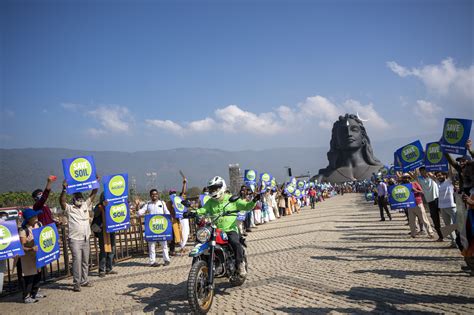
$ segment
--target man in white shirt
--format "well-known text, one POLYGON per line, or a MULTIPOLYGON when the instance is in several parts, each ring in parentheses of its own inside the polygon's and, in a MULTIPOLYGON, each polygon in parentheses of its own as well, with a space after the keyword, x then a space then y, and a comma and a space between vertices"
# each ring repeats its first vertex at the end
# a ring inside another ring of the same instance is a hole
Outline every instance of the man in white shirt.
MULTIPOLYGON (((140 203, 137 199, 136 204, 138 210, 139 207, 138 214, 140 216, 147 214, 170 214, 165 202, 160 199, 158 190, 152 189, 150 192, 150 198, 151 200, 145 203, 140 207, 140 203)), ((149 257, 149 262, 151 267, 155 267, 159 265, 156 262, 156 254, 155 250, 156 246, 156 241, 148 241, 149 257)), ((164 266, 170 265, 170 260, 167 241, 159 241, 162 248, 162 254, 164 262, 164 266)))
POLYGON ((425 199, 428 204, 428 207, 430 211, 430 215, 434 225, 434 227, 438 235, 438 240, 439 242, 443 241, 443 234, 441 233, 440 218, 440 208, 438 204, 439 191, 438 184, 429 176, 433 176, 432 174, 427 172, 425 167, 420 167, 419 169, 420 175, 417 179, 418 183, 421 185, 425 199))
MULTIPOLYGON (((438 200, 441 215, 446 226, 453 224, 456 224, 456 214, 457 210, 456 205, 454 198, 454 187, 452 184, 451 180, 447 178, 447 174, 444 172, 437 172, 436 177, 439 183, 439 202, 438 200)), ((451 243, 451 247, 457 248, 456 243, 456 233, 452 230, 450 237, 451 243)))
POLYGON ((90 244, 89 240, 91 235, 90 224, 90 215, 95 197, 96 197, 98 189, 93 190, 86 200, 81 193, 73 193, 73 204, 68 204, 66 201, 66 192, 67 184, 65 179, 63 182, 63 189, 60 196, 60 202, 61 208, 67 216, 68 224, 68 239, 72 255, 73 269, 73 291, 80 292, 82 287, 91 287, 92 285, 88 279, 89 264, 90 244))

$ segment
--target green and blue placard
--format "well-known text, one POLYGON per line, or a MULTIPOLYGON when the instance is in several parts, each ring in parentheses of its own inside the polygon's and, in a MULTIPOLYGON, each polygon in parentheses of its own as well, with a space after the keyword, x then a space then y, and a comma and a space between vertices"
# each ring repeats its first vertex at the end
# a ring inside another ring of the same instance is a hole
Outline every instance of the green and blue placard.
POLYGON ((172 230, 171 216, 168 214, 150 214, 145 216, 145 241, 165 241, 172 240, 173 236, 172 235, 173 231, 172 230))
POLYGON ((128 198, 128 174, 122 173, 124 174, 119 174, 104 176, 103 180, 104 196, 107 201, 107 205, 105 210, 106 226, 106 232, 110 233, 130 228, 130 214, 128 198))
POLYGON ((289 182, 291 183, 287 183, 285 187, 285 193, 288 195, 293 195, 295 193, 296 187, 293 183, 289 182))
POLYGON ((175 211, 175 217, 178 219, 182 219, 183 217, 184 212, 187 212, 187 208, 181 203, 183 200, 180 196, 178 196, 175 194, 174 194, 170 196, 170 199, 172 203, 173 207, 175 211))
POLYGON ((62 160, 63 169, 64 177, 66 180, 68 186, 67 191, 68 194, 72 194, 77 192, 81 192, 94 189, 99 188, 99 183, 96 177, 96 169, 93 156, 81 156, 79 157, 71 158, 62 160))
POLYGON ((0 260, 5 260, 11 258, 15 256, 20 256, 24 255, 24 251, 22 246, 20 240, 18 232, 18 228, 15 220, 11 220, 9 221, 5 221, 0 223, 0 260))
POLYGON ((41 268, 60 258, 59 235, 55 224, 53 223, 48 225, 32 230, 34 238, 34 242, 38 249, 36 253, 36 267, 41 268))
POLYGON ((406 172, 414 170, 424 165, 424 153, 421 141, 417 140, 413 142, 402 147, 397 150, 397 156, 400 161, 402 165, 403 172, 406 172))
POLYGON ((443 133, 441 139, 440 144, 444 152, 449 153, 464 155, 466 151, 465 145, 469 137, 472 124, 472 120, 466 119, 446 118, 444 124, 443 133))
POLYGON ((430 142, 432 143, 427 143, 426 147, 425 156, 425 164, 426 170, 430 172, 435 171, 439 171, 448 172, 448 161, 446 157, 443 152, 441 145, 437 142, 430 142))
POLYGON ((202 208, 211 197, 210 196, 205 194, 201 194, 199 197, 201 206, 202 208))
POLYGON ((250 187, 253 192, 255 191, 255 189, 257 178, 257 173, 255 170, 251 169, 246 169, 244 172, 244 182, 246 185, 246 186, 250 187))
POLYGON ((264 172, 265 173, 261 173, 260 177, 260 181, 261 183, 265 183, 265 186, 271 186, 272 175, 270 173, 264 172))
POLYGON ((391 209, 398 209, 415 207, 416 205, 414 194, 412 190, 412 184, 400 184, 398 185, 393 185, 388 187, 389 201, 391 209))

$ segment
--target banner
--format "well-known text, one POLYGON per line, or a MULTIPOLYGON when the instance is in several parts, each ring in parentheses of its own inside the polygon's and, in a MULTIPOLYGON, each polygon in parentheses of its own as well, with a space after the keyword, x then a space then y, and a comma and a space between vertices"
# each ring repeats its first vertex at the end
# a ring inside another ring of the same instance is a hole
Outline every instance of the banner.
POLYGON ((277 183, 275 178, 273 177, 272 176, 271 182, 271 186, 272 188, 276 188, 277 187, 277 183))
POLYGON ((145 241, 165 241, 172 240, 173 236, 172 235, 173 231, 172 229, 171 216, 167 214, 160 214, 156 215, 150 214, 145 216, 145 241))
POLYGON ((301 199, 303 196, 303 194, 301 190, 297 188, 294 192, 294 196, 299 199, 301 199))
POLYGON ((257 172, 254 170, 248 169, 244 171, 244 183, 249 187, 250 187, 252 192, 255 192, 256 181, 257 177, 257 172))
POLYGON ((424 153, 423 148, 420 141, 417 140, 397 150, 397 155, 402 165, 403 172, 406 172, 414 170, 424 165, 424 153))
POLYGON ((426 171, 430 172, 435 171, 439 171, 448 172, 448 162, 446 157, 443 152, 442 148, 438 142, 433 142, 426 145, 425 162, 426 171))
POLYGON ((43 267, 60 258, 59 235, 55 224, 54 223, 32 230, 34 238, 34 242, 38 249, 36 253, 36 266, 38 269, 43 267))
POLYGON ((170 199, 172 203, 173 207, 175 211, 175 216, 178 220, 179 219, 183 218, 183 213, 187 211, 186 207, 180 203, 184 200, 182 198, 174 194, 170 196, 170 199))
POLYGON ((462 155, 466 154, 466 150, 465 145, 469 137, 472 124, 472 120, 464 119, 460 119, 446 118, 444 123, 443 134, 441 139, 440 144, 444 152, 448 153, 452 153, 462 155))
POLYGON ((296 187, 301 190, 305 189, 305 187, 306 183, 304 181, 298 180, 300 181, 297 181, 296 187))
POLYGON ((96 170, 94 160, 92 156, 84 156, 67 159, 63 159, 62 161, 64 177, 66 180, 68 186, 67 191, 68 194, 72 194, 77 192, 81 192, 94 189, 99 188, 99 183, 96 177, 96 170))
POLYGON ((271 186, 271 182, 272 178, 271 174, 265 172, 260 175, 260 181, 261 183, 265 183, 265 186, 271 186))
POLYGON ((412 184, 401 184, 397 185, 393 185, 388 187, 389 198, 389 202, 392 209, 398 209, 415 207, 416 205, 415 198, 412 189, 412 184))
POLYGON ((285 188, 285 193, 288 195, 293 195, 295 193, 296 187, 291 183, 287 183, 286 187, 285 188))
POLYGON ((389 172, 388 173, 390 177, 394 177, 396 176, 396 172, 395 167, 393 164, 389 169, 389 172))
POLYGON ((383 177, 387 177, 385 176, 389 175, 389 171, 390 169, 388 165, 383 165, 385 166, 381 167, 379 171, 383 177))
POLYGON ((201 194, 199 197, 200 201, 200 205, 202 208, 211 197, 210 196, 205 194, 201 194))
POLYGON ((16 222, 16 220, 11 220, 9 221, 5 221, 0 223, 0 260, 5 260, 9 258, 13 258, 15 256, 20 256, 24 255, 24 251, 19 238, 18 229, 16 222))
POLYGON ((130 213, 128 199, 128 174, 116 174, 103 177, 104 196, 108 203, 105 210, 106 226, 106 232, 110 233, 130 228, 130 213))

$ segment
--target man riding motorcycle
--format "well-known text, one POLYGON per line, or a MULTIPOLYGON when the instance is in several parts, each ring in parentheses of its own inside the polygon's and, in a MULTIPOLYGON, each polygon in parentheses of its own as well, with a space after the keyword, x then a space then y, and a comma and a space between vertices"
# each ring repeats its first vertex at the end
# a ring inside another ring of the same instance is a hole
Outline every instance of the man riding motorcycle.
MULTIPOLYGON (((260 196, 258 195, 254 197, 253 201, 248 202, 240 199, 233 203, 229 203, 230 194, 226 193, 227 187, 224 179, 218 176, 215 176, 209 180, 207 187, 209 191, 209 196, 211 197, 202 208, 196 210, 197 215, 205 215, 216 216, 225 211, 232 211, 236 210, 243 211, 251 211, 255 206, 260 196)), ((245 263, 243 260, 243 249, 240 241, 240 237, 237 225, 237 216, 223 216, 217 221, 216 226, 227 234, 229 243, 234 251, 237 269, 239 272, 240 276, 245 277, 246 273, 245 263)))

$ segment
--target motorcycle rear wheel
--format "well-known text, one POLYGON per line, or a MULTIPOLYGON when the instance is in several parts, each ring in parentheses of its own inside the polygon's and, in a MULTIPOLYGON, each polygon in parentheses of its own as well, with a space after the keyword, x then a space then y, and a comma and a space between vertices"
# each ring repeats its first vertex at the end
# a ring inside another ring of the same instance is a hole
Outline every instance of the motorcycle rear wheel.
POLYGON ((214 293, 214 290, 209 290, 207 286, 208 278, 208 267, 206 261, 198 260, 193 264, 188 277, 188 301, 192 310, 193 314, 206 314, 210 309, 212 305, 214 293))

